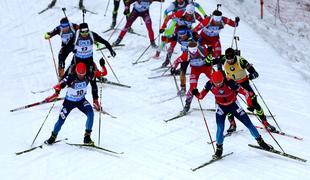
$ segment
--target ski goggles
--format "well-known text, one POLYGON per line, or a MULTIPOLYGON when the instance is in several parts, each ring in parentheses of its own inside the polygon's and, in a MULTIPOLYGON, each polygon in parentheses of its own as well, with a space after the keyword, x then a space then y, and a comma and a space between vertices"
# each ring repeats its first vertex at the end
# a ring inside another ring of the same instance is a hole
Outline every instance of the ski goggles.
POLYGON ((222 16, 213 16, 213 20, 216 22, 220 22, 222 20, 222 16))
POLYGON ((198 49, 197 46, 195 47, 188 47, 188 51, 192 54, 196 53, 198 49))
POLYGON ((62 23, 59 25, 63 28, 67 28, 69 25, 69 23, 62 23))
POLYGON ((89 31, 89 29, 87 28, 82 28, 84 29, 80 29, 80 34, 83 35, 87 34, 89 31))

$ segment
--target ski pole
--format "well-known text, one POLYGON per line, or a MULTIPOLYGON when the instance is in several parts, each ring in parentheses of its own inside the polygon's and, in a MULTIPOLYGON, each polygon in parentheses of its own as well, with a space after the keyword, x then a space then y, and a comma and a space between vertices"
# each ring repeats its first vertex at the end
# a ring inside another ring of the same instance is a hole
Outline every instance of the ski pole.
POLYGON ((120 82, 115 73, 113 69, 105 56, 102 51, 101 49, 100 51, 104 59, 106 59, 106 61, 112 72, 115 78, 117 79, 118 83, 120 83, 120 82))
POLYGON ((108 0, 108 1, 105 11, 104 15, 105 17, 109 6, 110 0, 108 0))
POLYGON ((204 115, 202 107, 199 99, 197 97, 197 99, 201 112, 206 126, 210 140, 211 143, 213 148, 215 154, 214 140, 213 142, 213 140, 209 129, 205 115, 204 115))
MULTIPOLYGON (((173 73, 172 73, 174 80, 174 82, 178 93, 180 91, 176 78, 175 74, 173 73)), ((184 109, 184 105, 183 100, 181 94, 180 97, 179 95, 180 99, 183 109, 184 109)), ((172 64, 170 60, 169 61, 170 67, 172 67, 172 64)), ((166 70, 163 74, 166 72, 167 72, 166 70)))
POLYGON ((260 97, 262 101, 266 107, 269 113, 276 124, 280 131, 282 131, 277 122, 275 119, 274 115, 272 114, 269 108, 265 102, 263 98, 255 84, 251 79, 251 81, 252 83, 257 92, 260 97))
POLYGON ((60 78, 57 70, 56 64, 56 61, 55 60, 53 51, 52 46, 50 39, 48 39, 49 44, 52 56, 53 61, 56 74, 57 79, 59 82, 60 78))
MULTIPOLYGON (((161 0, 160 3, 160 13, 159 26, 159 30, 157 31, 159 31, 161 27, 162 15, 162 4, 163 0, 161 0)), ((158 44, 160 47, 160 37, 158 40, 158 44)))
MULTIPOLYGON (((236 37, 238 36, 235 36, 236 32, 236 29, 237 27, 235 23, 233 34, 231 46, 232 49, 233 45, 233 43, 235 39, 236 47, 237 45, 236 37)), ((239 41, 239 36, 238 39, 239 41)), ((237 49, 238 49, 239 48, 237 48, 237 49)))
POLYGON ((53 104, 48 113, 43 122, 36 135, 31 145, 31 147, 32 147, 40 132, 48 117, 55 104, 56 101, 54 99, 53 104))
POLYGON ((121 19, 112 32, 108 39, 108 42, 114 34, 118 28, 118 27, 121 23, 123 20, 125 16, 124 14, 121 19))
MULTIPOLYGON (((151 45, 150 43, 147 47, 137 59, 136 61, 132 63, 133 65, 138 64, 138 62, 141 58, 151 46, 151 45)), ((159 37, 159 33, 154 40, 154 41, 159 37)))
MULTIPOLYGON (((282 151, 284 153, 285 153, 282 147, 281 146, 272 134, 262 122, 256 113, 255 116, 258 120, 263 126, 264 128, 276 143, 282 151)), ((238 94, 239 98, 247 105, 247 104, 243 98, 238 94)))
MULTIPOLYGON (((103 85, 102 87, 103 81, 103 77, 101 77, 100 80, 100 84, 101 84, 99 97, 100 99, 100 103, 99 118, 99 125, 98 140, 98 145, 100 146, 101 129, 101 123, 102 109, 102 105, 101 107, 102 103, 102 91, 103 85)), ((100 59, 100 66, 103 67, 104 65, 104 63, 103 59, 100 59)))
MULTIPOLYGON (((48 103, 51 103, 45 100, 42 101, 34 103, 24 106, 10 110, 10 112, 13 112, 25 109, 36 106, 48 103)), ((61 98, 57 98, 53 101, 57 101, 65 99, 63 97, 61 98)))

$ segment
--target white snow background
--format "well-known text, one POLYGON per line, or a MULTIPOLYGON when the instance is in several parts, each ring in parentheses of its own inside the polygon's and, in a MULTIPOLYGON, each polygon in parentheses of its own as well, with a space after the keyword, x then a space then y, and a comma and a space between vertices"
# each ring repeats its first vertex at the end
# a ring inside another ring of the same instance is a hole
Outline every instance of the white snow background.
MULTIPOLYGON (((168 123, 162 121, 177 114, 182 108, 180 100, 176 99, 163 103, 158 103, 175 95, 176 91, 173 78, 169 77, 151 80, 146 77, 162 74, 151 70, 162 64, 165 54, 161 54, 161 60, 154 60, 133 66, 132 64, 149 44, 148 38, 127 34, 123 41, 127 46, 116 49, 117 57, 108 59, 121 82, 133 86, 129 89, 108 85, 103 85, 102 104, 104 109, 118 118, 114 120, 108 116, 102 116, 101 135, 101 146, 116 151, 121 151, 125 153, 118 157, 110 154, 78 148, 61 143, 49 146, 18 156, 14 153, 29 148, 52 104, 43 105, 12 113, 8 110, 42 100, 53 93, 52 91, 34 95, 30 92, 53 87, 57 82, 49 44, 44 38, 44 33, 56 27, 63 16, 62 7, 67 7, 67 15, 72 22, 81 23, 83 14, 73 6, 78 6, 78 0, 70 1, 58 0, 55 8, 38 15, 39 11, 46 7, 50 0, 0 0, 1 67, 0 76, 1 111, 0 130, 1 139, 0 158, 0 176, 2 180, 19 179, 29 180, 82 179, 225 179, 308 179, 310 174, 309 162, 303 163, 248 147, 247 144, 256 142, 245 127, 239 121, 236 128, 245 130, 224 140, 224 153, 234 152, 234 154, 195 172, 191 169, 209 160, 213 153, 212 145, 207 144, 209 137, 200 111, 195 111, 187 116, 168 123)), ((264 20, 259 20, 259 1, 221 1, 223 14, 228 17, 240 16, 241 20, 236 34, 241 38, 238 44, 243 56, 253 64, 260 76, 254 82, 284 132, 305 138, 301 141, 279 135, 274 136, 286 152, 310 160, 309 104, 309 68, 310 44, 309 39, 285 32, 281 24, 273 25, 273 16, 266 11, 264 20)), ((111 25, 112 0, 106 17, 104 16, 107 0, 92 0, 83 2, 87 9, 100 13, 96 15, 87 13, 85 18, 91 29, 107 39, 111 33, 101 33, 111 25)), ((73 110, 68 117, 59 134, 58 139, 69 138, 68 142, 82 143, 86 118, 79 110, 73 110)), ((56 102, 34 145, 38 145, 48 138, 58 117, 62 102, 56 102)), ((150 8, 155 36, 158 34, 160 3, 154 2, 150 8)), ((231 45, 233 28, 226 26, 221 33, 221 39, 223 50, 231 45)), ((204 112, 213 138, 215 138, 216 128, 214 112, 204 112)), ((198 1, 209 15, 216 7, 216 0, 203 1, 198 1)), ((98 143, 98 124, 99 114, 95 113, 92 139, 98 143)), ((210 93, 202 102, 203 108, 214 108, 214 98, 210 93)), ((147 35, 145 27, 138 18, 133 27, 134 31, 147 35)), ((60 37, 55 37, 51 39, 56 60, 60 46, 60 37)), ((267 132, 259 130, 265 141, 280 149, 267 132)), ((149 49, 142 59, 146 59, 155 53, 155 49, 149 49)), ((199 86, 200 90, 207 80, 206 76, 201 76, 199 86)), ((109 68, 108 80, 117 81, 109 68)), ((94 52, 94 58, 97 63, 101 56, 100 52, 94 52)), ((200 108, 195 98, 192 104, 192 108, 200 108)), ((181 50, 177 47, 172 59, 176 58, 181 50)), ((86 98, 92 103, 90 87, 86 98)), ((121 3, 118 20, 122 17, 123 7, 121 3)), ((258 126, 258 120, 251 115, 252 122, 258 126)), ((111 44, 117 37, 117 33, 110 39, 111 44)), ((70 65, 71 55, 67 58, 66 65, 70 65)), ((162 4, 164 10, 171 1, 162 4)), ((61 96, 65 94, 66 90, 62 90, 61 96)), ((274 124, 273 120, 269 119, 270 123, 274 124)), ((109 56, 108 51, 103 52, 109 56)), ((267 113, 265 106, 261 103, 267 113)))

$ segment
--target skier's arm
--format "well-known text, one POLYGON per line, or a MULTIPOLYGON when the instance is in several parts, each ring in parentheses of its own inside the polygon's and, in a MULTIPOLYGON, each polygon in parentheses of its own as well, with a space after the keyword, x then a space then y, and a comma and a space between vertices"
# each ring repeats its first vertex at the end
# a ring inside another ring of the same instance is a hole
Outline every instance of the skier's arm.
POLYGON ((202 99, 206 96, 210 89, 211 89, 212 85, 210 81, 208 81, 205 85, 204 89, 200 92, 196 88, 192 90, 192 94, 198 98, 196 99, 202 99))
POLYGON ((58 34, 60 34, 60 26, 56 26, 58 27, 55 27, 52 31, 48 32, 45 33, 44 37, 45 39, 49 39, 58 34))
POLYGON ((224 24, 228 24, 229 26, 233 27, 237 26, 236 22, 233 20, 223 16, 223 20, 224 24))
POLYGON ((193 30, 193 32, 197 32, 201 30, 203 28, 209 23, 210 19, 211 18, 206 18, 196 26, 193 30))
POLYGON ((112 48, 111 44, 107 41, 105 40, 96 33, 94 32, 92 32, 94 39, 95 42, 94 43, 98 42, 104 44, 107 48, 108 49, 109 49, 111 55, 114 57, 116 54, 112 48))
POLYGON ((255 69, 252 64, 250 64, 247 60, 242 57, 241 56, 239 60, 240 62, 240 66, 244 69, 246 69, 249 73, 248 77, 250 81, 251 80, 257 78, 259 75, 255 69))

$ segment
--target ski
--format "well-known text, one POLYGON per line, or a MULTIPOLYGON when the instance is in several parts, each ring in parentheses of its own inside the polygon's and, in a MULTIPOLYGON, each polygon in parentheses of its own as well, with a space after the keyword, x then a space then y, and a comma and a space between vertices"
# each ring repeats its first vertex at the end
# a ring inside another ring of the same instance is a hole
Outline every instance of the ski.
POLYGON ((51 0, 53 1, 49 4, 48 5, 47 7, 39 12, 37 13, 40 14, 41 14, 49 9, 50 9, 55 6, 57 0, 51 0))
MULTIPOLYGON (((224 138, 229 137, 233 134, 237 134, 243 131, 243 129, 238 130, 233 132, 227 132, 224 136, 224 138)), ((215 140, 213 140, 212 143, 211 142, 207 142, 208 144, 212 144, 213 143, 217 141, 215 140)))
MULTIPOLYGON (((108 79, 104 78, 103 83, 113 85, 127 88, 131 88, 131 86, 119 83, 107 80, 108 79)), ((102 82, 100 80, 96 80, 96 82, 102 82)))
POLYGON ((114 30, 114 28, 110 28, 108 29, 103 31, 102 33, 106 33, 112 30, 114 30))
POLYGON ((148 37, 145 35, 141 34, 134 31, 128 31, 128 33, 132 34, 143 37, 148 37))
MULTIPOLYGON (((41 148, 42 150, 44 144, 45 146, 45 143, 44 143, 42 143, 42 144, 31 148, 20 152, 17 152, 14 154, 19 155, 30 152, 36 149, 41 148)), ((54 144, 59 142, 68 140, 68 138, 63 138, 65 139, 56 140, 54 143, 54 144)))
POLYGON ((87 9, 83 6, 79 7, 75 6, 73 7, 81 10, 85 10, 85 11, 95 15, 98 15, 98 13, 87 9))
POLYGON ((233 152, 230 152, 230 153, 222 155, 220 158, 213 158, 205 163, 195 168, 190 169, 193 171, 195 171, 210 164, 222 159, 225 157, 233 154, 233 152))
MULTIPOLYGON (((113 44, 110 46, 115 47, 122 47, 126 45, 124 44, 123 44, 113 45, 113 44)), ((102 48, 97 48, 96 51, 98 51, 103 50, 108 48, 106 47, 100 47, 102 48)))
POLYGON ((269 151, 268 151, 264 149, 259 146, 251 144, 248 144, 248 146, 254 148, 258 149, 272 153, 280 155, 291 159, 299 161, 306 162, 307 160, 293 155, 285 153, 286 152, 277 151, 279 150, 272 149, 269 151))
POLYGON ((159 104, 160 104, 174 99, 180 96, 178 95, 171 97, 160 101, 156 103, 159 104))
MULTIPOLYGON (((203 108, 203 111, 207 111, 214 112, 216 111, 216 109, 210 108, 207 109, 203 108)), ((252 112, 245 112, 249 115, 257 116, 256 115, 256 114, 252 112)), ((193 108, 193 110, 198 111, 202 110, 198 108, 193 108)), ((267 117, 272 117, 269 115, 264 115, 267 117)))
MULTIPOLYGON (((164 77, 169 77, 173 75, 171 74, 162 74, 164 75, 152 76, 147 78, 150 79, 156 79, 164 77)), ((186 75, 191 75, 188 73, 186 73, 186 75)))
MULTIPOLYGON (((285 136, 293 138, 299 140, 303 140, 303 138, 301 137, 296 136, 288 134, 284 132, 277 130, 273 132, 269 131, 272 133, 273 133, 285 136)), ((266 129, 264 127, 260 126, 256 126, 256 128, 261 129, 266 129)))
POLYGON ((186 113, 185 114, 182 110, 179 114, 169 119, 164 120, 165 123, 166 121, 166 123, 170 121, 172 121, 176 119, 180 118, 187 115, 193 111, 190 111, 186 113))
POLYGON ((120 154, 124 154, 124 152, 118 152, 104 148, 103 148, 99 146, 88 144, 79 144, 69 143, 65 143, 72 146, 75 146, 83 148, 91 148, 107 152, 120 155, 120 154))
POLYGON ((10 110, 10 112, 13 112, 25 109, 36 106, 44 104, 53 102, 62 100, 65 98, 61 97, 59 98, 57 98, 53 101, 49 102, 45 100, 38 102, 37 102, 24 106, 10 110))
POLYGON ((168 70, 166 69, 170 68, 170 66, 166 66, 166 67, 161 66, 159 67, 158 67, 150 70, 153 71, 164 70, 168 70))
POLYGON ((31 91, 32 95, 33 94, 43 93, 51 90, 54 88, 49 88, 47 89, 35 91, 31 91))

